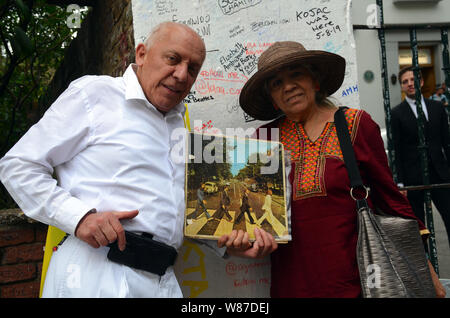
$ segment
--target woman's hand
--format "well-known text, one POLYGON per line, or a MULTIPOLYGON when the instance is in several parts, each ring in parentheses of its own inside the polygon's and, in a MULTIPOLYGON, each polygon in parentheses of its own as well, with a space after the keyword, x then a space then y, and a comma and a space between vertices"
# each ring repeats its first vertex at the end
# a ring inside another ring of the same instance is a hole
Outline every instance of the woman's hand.
POLYGON ((430 271, 432 279, 436 293, 436 297, 439 298, 445 298, 446 294, 446 290, 444 286, 441 283, 438 276, 435 271, 434 268, 429 260, 428 259, 428 264, 430 271))
POLYGON ((234 230, 228 235, 223 235, 218 241, 218 248, 227 246, 227 254, 230 255, 253 259, 260 258, 264 258, 277 249, 278 245, 273 236, 262 229, 255 228, 254 232, 255 236, 255 240, 252 244, 249 240, 249 233, 242 230, 238 231, 234 230))

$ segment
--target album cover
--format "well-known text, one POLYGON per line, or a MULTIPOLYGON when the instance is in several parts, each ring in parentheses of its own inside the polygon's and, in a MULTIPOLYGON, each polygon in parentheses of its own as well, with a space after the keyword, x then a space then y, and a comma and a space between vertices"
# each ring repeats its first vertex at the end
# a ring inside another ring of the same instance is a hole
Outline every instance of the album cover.
POLYGON ((277 142, 260 140, 243 137, 189 133, 187 138, 186 185, 185 236, 195 238, 216 240, 225 234, 229 234, 234 230, 246 230, 250 236, 250 240, 254 240, 254 228, 259 227, 272 234, 277 242, 283 243, 290 240, 285 186, 286 182, 283 144, 277 142))

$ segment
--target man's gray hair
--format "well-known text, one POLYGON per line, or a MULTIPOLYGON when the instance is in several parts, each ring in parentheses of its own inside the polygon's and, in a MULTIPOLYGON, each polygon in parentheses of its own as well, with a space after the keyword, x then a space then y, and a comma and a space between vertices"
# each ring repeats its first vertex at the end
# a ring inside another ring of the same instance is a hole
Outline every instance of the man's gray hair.
MULTIPOLYGON (((169 21, 165 21, 160 23, 153 28, 150 32, 145 41, 144 44, 147 50, 153 45, 158 36, 161 31, 171 26, 180 26, 188 30, 197 34, 197 32, 188 26, 184 24, 176 22, 169 21)), ((199 38, 201 39, 200 35, 199 38)))
POLYGON ((150 32, 145 41, 144 44, 147 49, 148 50, 153 44, 159 32, 166 27, 167 27, 172 23, 167 21, 168 22, 163 22, 154 27, 150 32))

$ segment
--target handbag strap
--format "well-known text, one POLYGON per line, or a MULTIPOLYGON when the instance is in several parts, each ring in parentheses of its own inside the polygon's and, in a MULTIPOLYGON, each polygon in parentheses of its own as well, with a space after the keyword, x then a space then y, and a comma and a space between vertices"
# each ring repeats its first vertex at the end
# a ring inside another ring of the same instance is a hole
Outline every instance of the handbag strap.
POLYGON ((349 107, 340 107, 335 113, 334 118, 336 130, 341 150, 346 168, 349 176, 351 188, 350 193, 353 199, 357 201, 358 205, 363 204, 367 206, 366 200, 368 196, 368 188, 364 186, 359 170, 353 148, 350 136, 348 129, 347 121, 345 117, 345 110, 349 107), (352 191, 358 188, 363 188, 366 192, 365 198, 355 198, 352 191))

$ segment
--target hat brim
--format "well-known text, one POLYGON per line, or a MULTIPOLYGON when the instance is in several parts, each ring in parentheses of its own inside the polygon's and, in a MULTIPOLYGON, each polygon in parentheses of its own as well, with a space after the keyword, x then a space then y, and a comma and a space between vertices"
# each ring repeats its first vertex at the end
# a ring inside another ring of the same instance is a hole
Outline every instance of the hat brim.
POLYGON ((276 110, 272 104, 271 98, 264 88, 265 81, 272 77, 283 68, 288 66, 290 67, 306 65, 313 65, 318 72, 321 78, 320 80, 321 90, 332 96, 341 86, 344 80, 346 63, 344 58, 338 55, 324 51, 313 50, 309 50, 288 55, 281 60, 272 63, 266 67, 258 70, 246 83, 242 89, 239 100, 241 108, 249 115, 258 120, 272 120, 282 115, 281 110, 276 110))

